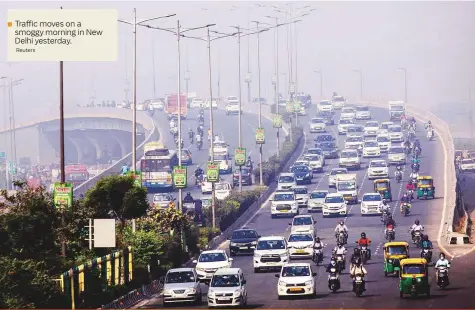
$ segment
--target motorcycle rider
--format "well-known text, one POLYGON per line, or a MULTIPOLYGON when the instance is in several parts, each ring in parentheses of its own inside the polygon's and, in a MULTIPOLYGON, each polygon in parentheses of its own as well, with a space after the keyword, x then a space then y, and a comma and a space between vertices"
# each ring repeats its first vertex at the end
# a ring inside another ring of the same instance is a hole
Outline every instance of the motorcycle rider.
MULTIPOLYGON (((363 291, 366 291, 364 278, 367 274, 367 272, 363 265, 361 264, 361 260, 359 259, 358 258, 350 271, 350 277, 352 278, 356 278, 356 276, 360 276, 362 277, 363 291)), ((353 290, 355 290, 355 284, 353 281, 353 290)))
POLYGON ((400 202, 401 204, 406 203, 410 203, 411 201, 410 197, 409 197, 407 193, 408 192, 404 193, 402 197, 400 198, 400 202))
POLYGON ((354 250, 354 251, 350 259, 350 269, 352 268, 355 263, 357 259, 361 259, 361 255, 360 250, 357 246, 354 250))
POLYGON ((390 212, 389 213, 390 209, 390 206, 388 205, 386 200, 384 198, 380 207, 380 208, 382 212, 381 220, 382 218, 383 220, 384 214, 388 214, 389 216, 390 212))
POLYGON ((345 269, 346 263, 346 257, 347 249, 342 245, 344 244, 338 243, 336 247, 333 250, 333 252, 335 256, 342 255, 343 261, 343 269, 345 269))
MULTIPOLYGON (((327 273, 331 273, 331 269, 334 268, 337 270, 338 270, 336 262, 337 261, 333 258, 335 257, 332 257, 329 264, 327 266, 326 271, 327 273)), ((328 287, 331 291, 330 281, 327 282, 330 282, 328 283, 328 287)))
POLYGON ((345 239, 348 237, 348 229, 343 220, 341 220, 337 225, 335 229, 335 237, 339 238, 338 237, 339 233, 342 232, 344 233, 345 239))
POLYGON ((420 222, 417 218, 415 221, 415 222, 410 229, 410 234, 411 232, 412 239, 414 239, 414 235, 415 231, 419 231, 422 232, 424 231, 424 228, 421 224, 420 226, 420 222))
POLYGON ((414 147, 420 147, 421 146, 420 143, 419 139, 416 139, 414 142, 414 147))
POLYGON ((126 175, 130 170, 128 163, 127 163, 123 165, 121 169, 121 173, 122 175, 126 175))
POLYGON ((199 179, 203 176, 204 172, 204 171, 201 167, 197 167, 195 170, 194 174, 195 176, 195 184, 198 185, 199 179))
POLYGON ((416 188, 415 189, 415 184, 411 178, 406 185, 406 191, 409 192, 410 196, 411 196, 411 200, 415 199, 414 198, 414 192, 416 188))
POLYGON ((194 137, 194 133, 192 129, 190 127, 188 134, 189 140, 190 138, 191 142, 194 137))
POLYGON ((204 134, 203 129, 204 129, 202 125, 199 125, 197 128, 197 133, 202 136, 203 136, 203 132, 204 134))
MULTIPOLYGON (((314 250, 323 250, 324 244, 321 242, 319 237, 316 237, 315 241, 314 246, 313 245, 314 250)), ((315 253, 314 251, 313 257, 313 261, 316 261, 315 253)))
POLYGON ((371 241, 370 239, 366 237, 366 233, 364 232, 361 233, 361 237, 357 242, 357 244, 360 246, 365 246, 367 247, 368 255, 368 260, 371 260, 371 248, 370 250, 371 241))
POLYGON ((197 144, 202 143, 201 135, 198 133, 196 135, 196 140, 197 144))
POLYGON ((407 138, 405 142, 403 143, 403 147, 404 147, 409 150, 411 149, 411 143, 408 138, 407 138))
POLYGON ((395 231, 396 225, 396 223, 391 214, 389 214, 387 220, 385 227, 384 234, 386 237, 388 229, 390 227, 392 227, 393 231, 395 231))
POLYGON ((253 165, 253 162, 251 158, 251 156, 249 156, 247 157, 246 166, 250 168, 250 170, 254 170, 252 169, 253 165))
POLYGON ((409 177, 411 181, 412 179, 413 183, 414 181, 418 181, 417 180, 419 176, 420 175, 416 172, 412 172, 409 177))
POLYGON ((431 241, 429 239, 428 235, 424 235, 422 238, 421 249, 421 258, 423 253, 424 249, 428 249, 430 252, 433 248, 433 245, 431 241))
POLYGON ((186 195, 183 199, 183 202, 186 203, 194 202, 193 196, 192 198, 190 191, 189 193, 188 191, 186 195))
POLYGON ((440 253, 439 259, 436 263, 434 267, 436 270, 437 268, 436 277, 436 282, 438 282, 438 269, 439 267, 443 267, 450 268, 450 261, 446 259, 445 255, 444 253, 440 253))
POLYGON ((172 128, 176 127, 176 124, 174 119, 172 118, 169 123, 169 127, 172 128))
POLYGON ((402 170, 401 166, 397 165, 399 166, 396 167, 395 174, 396 179, 402 180, 402 170))

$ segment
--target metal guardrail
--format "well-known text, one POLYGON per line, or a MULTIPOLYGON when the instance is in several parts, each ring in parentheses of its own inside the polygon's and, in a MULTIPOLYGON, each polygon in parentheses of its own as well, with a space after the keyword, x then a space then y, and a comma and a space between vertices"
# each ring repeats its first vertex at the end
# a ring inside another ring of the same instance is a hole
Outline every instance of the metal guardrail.
POLYGON ((160 279, 152 281, 150 284, 146 285, 134 290, 107 304, 102 306, 101 309, 124 309, 132 307, 138 303, 146 299, 147 297, 152 296, 161 292, 163 288, 164 284, 164 277, 161 277, 160 279))

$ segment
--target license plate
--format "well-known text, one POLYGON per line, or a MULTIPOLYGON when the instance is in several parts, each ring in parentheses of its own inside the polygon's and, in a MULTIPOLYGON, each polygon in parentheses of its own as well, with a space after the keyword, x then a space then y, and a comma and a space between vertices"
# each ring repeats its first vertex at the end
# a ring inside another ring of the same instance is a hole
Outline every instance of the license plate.
POLYGON ((230 299, 228 298, 218 298, 218 300, 223 301, 230 301, 230 299))
POLYGON ((289 291, 294 292, 299 292, 303 290, 300 288, 290 288, 289 291))
POLYGON ((240 247, 240 249, 245 250, 249 249, 247 248, 249 247, 240 247))
POLYGON ((280 210, 280 212, 284 212, 285 213, 290 211, 288 210, 280 210))
POLYGON ((267 262, 266 265, 271 265, 269 266, 277 265, 277 263, 275 262, 267 262))
POLYGON ((296 253, 304 253, 306 252, 302 249, 298 249, 297 248, 296 253))

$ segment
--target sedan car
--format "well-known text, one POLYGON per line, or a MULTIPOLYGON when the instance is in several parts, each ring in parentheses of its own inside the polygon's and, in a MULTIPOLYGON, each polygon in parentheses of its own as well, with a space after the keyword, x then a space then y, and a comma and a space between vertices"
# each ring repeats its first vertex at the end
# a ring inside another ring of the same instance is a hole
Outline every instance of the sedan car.
POLYGON ((257 241, 260 237, 256 230, 247 228, 243 228, 234 231, 229 240, 230 240, 229 249, 231 257, 232 256, 240 254, 252 254, 256 247, 257 241))
POLYGON ((297 186, 293 188, 293 189, 299 207, 307 207, 309 198, 308 190, 307 187, 303 186, 297 186))
POLYGON ((363 145, 363 157, 379 157, 381 154, 380 147, 379 149, 379 144, 375 141, 365 141, 363 145))
POLYGON ((341 111, 340 118, 343 119, 354 119, 356 114, 356 110, 354 108, 350 107, 343 107, 341 111))
POLYGON ((347 133, 348 127, 355 124, 354 120, 352 119, 345 119, 343 118, 339 120, 337 128, 338 128, 338 134, 340 135, 344 135, 347 133))
POLYGON ((330 188, 335 188, 336 186, 336 181, 337 175, 346 174, 348 174, 348 169, 346 168, 332 168, 331 172, 328 175, 328 184, 330 188))
POLYGON ((291 259, 300 258, 312 258, 313 254, 313 248, 315 241, 313 235, 310 233, 290 233, 289 237, 287 242, 290 256, 291 259))
POLYGON ((321 211, 326 197, 329 192, 328 190, 316 190, 312 192, 311 191, 309 198, 307 209, 308 214, 309 213, 321 211))
POLYGON ((217 200, 223 200, 229 196, 231 194, 232 188, 231 184, 226 182, 215 183, 215 196, 217 200))
POLYGON ((312 183, 313 175, 313 171, 306 165, 295 165, 291 167, 290 172, 294 173, 296 180, 297 184, 304 184, 302 183, 310 184, 312 183))
POLYGON ((319 144, 325 142, 331 142, 335 141, 335 139, 332 135, 328 134, 323 134, 325 135, 318 135, 316 139, 314 139, 315 143, 315 147, 319 147, 319 144))
POLYGON ((323 167, 324 163, 323 160, 323 156, 321 155, 308 154, 304 156, 305 159, 309 161, 309 166, 312 171, 315 172, 320 173, 318 172, 323 172, 323 167))
POLYGON ((306 295, 315 296, 316 292, 316 284, 314 278, 317 274, 312 272, 311 265, 308 263, 301 262, 303 263, 288 263, 284 265, 279 273, 275 275, 278 279, 277 286, 277 290, 278 298, 281 299, 287 296, 306 295))
POLYGON ((376 136, 379 128, 379 125, 377 121, 367 121, 364 127, 364 135, 367 136, 376 136))
POLYGON ((382 202, 383 199, 379 193, 365 193, 362 198, 360 207, 361 213, 362 216, 366 215, 375 214, 379 215, 383 213, 381 208, 382 202))
POLYGON ((376 137, 376 141, 377 141, 380 148, 381 152, 388 152, 390 147, 391 147, 391 141, 389 136, 387 135, 379 135, 376 137))
POLYGON ((181 160, 183 165, 192 165, 193 161, 192 160, 192 156, 190 151, 186 149, 182 149, 181 156, 181 160))
POLYGON ((158 194, 154 194, 153 199, 153 206, 156 208, 165 209, 169 207, 170 202, 177 200, 170 194, 166 193, 160 193, 158 194))
POLYGON ((383 178, 389 178, 389 170, 387 162, 384 160, 371 160, 368 166, 368 179, 383 178))
POLYGON ((323 161, 323 166, 325 166, 325 161, 323 151, 321 148, 316 147, 314 148, 309 148, 304 155, 304 157, 308 155, 320 155, 322 157, 323 161))
POLYGON ((311 133, 326 132, 326 123, 325 119, 321 118, 312 118, 310 122, 309 123, 310 127, 310 131, 311 133))
POLYGON ((319 111, 317 114, 317 116, 324 119, 326 123, 326 125, 330 126, 335 124, 333 116, 333 113, 329 111, 319 111))
MULTIPOLYGON (((242 177, 242 181, 241 179, 242 185, 252 185, 252 173, 250 169, 246 167, 242 167, 241 169, 242 177)), ((235 169, 233 176, 233 184, 234 186, 238 186, 239 184, 239 175, 240 171, 239 169, 235 169)))
POLYGON ((339 152, 337 144, 334 142, 322 142, 324 143, 320 143, 319 147, 323 150, 323 154, 325 158, 332 159, 338 158, 339 154, 339 152))

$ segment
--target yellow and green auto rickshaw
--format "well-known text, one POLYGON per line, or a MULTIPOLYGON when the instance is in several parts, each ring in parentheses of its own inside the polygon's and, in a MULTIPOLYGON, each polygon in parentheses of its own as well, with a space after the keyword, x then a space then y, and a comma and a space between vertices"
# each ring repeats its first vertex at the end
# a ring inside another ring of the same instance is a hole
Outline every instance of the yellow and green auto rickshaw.
POLYGON ((378 179, 374 181, 374 188, 375 192, 377 192, 381 194, 382 198, 387 200, 392 201, 392 195, 391 191, 390 180, 388 179, 378 179))
POLYGON ((400 298, 404 298, 404 294, 405 295, 409 294, 414 297, 421 294, 425 294, 430 298, 430 286, 428 273, 427 262, 424 258, 409 258, 401 260, 400 265, 401 266, 399 287, 400 293, 400 298))
POLYGON ((435 188, 433 185, 433 178, 430 176, 419 176, 417 180, 417 199, 426 199, 430 196, 433 200, 435 197, 435 188))
POLYGON ((385 276, 392 275, 398 275, 400 272, 400 261, 409 257, 409 244, 406 242, 388 242, 384 244, 383 252, 384 250, 384 272, 385 276))

